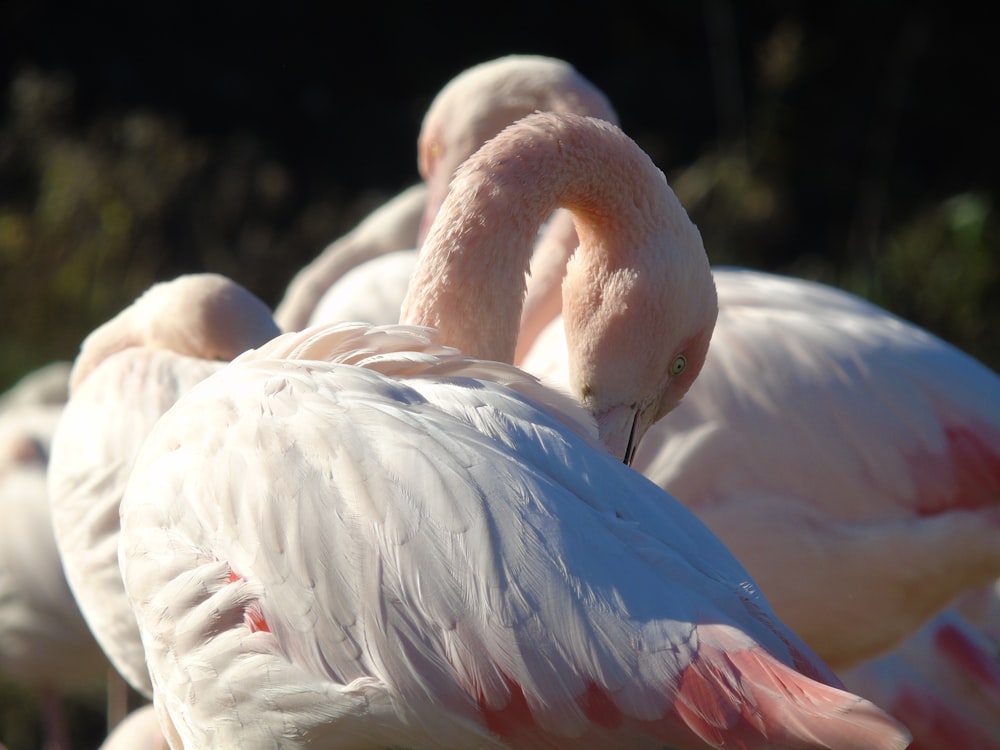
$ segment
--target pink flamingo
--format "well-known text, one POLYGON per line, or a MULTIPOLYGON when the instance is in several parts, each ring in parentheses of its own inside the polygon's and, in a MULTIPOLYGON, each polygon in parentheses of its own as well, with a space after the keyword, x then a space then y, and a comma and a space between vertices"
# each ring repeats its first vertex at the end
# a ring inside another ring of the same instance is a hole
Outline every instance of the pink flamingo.
POLYGON ((71 394, 54 437, 48 480, 54 532, 69 583, 90 628, 115 668, 141 695, 152 696, 142 643, 124 591, 118 561, 119 506, 136 452, 149 429, 181 394, 221 367, 223 362, 279 333, 265 304, 232 281, 216 274, 192 274, 154 285, 126 309, 90 334, 83 342, 70 376, 71 394))
MULTIPOLYGON (((537 55, 509 55, 475 65, 461 72, 438 92, 425 114, 418 140, 418 165, 423 182, 410 188, 369 215, 359 226, 332 244, 294 278, 274 314, 282 330, 298 330, 307 324, 348 320, 382 323, 396 323, 420 242, 446 194, 454 170, 483 143, 518 118, 536 111, 567 112, 598 117, 617 124, 617 115, 604 94, 565 60, 537 55)), ((551 241, 577 244, 572 222, 566 214, 556 215, 545 230, 551 241)), ((533 275, 545 275, 546 268, 532 266, 533 275)), ((535 317, 529 301, 525 317, 535 317)))
MULTIPOLYGON (((916 327, 852 295, 817 283, 739 269, 714 269, 721 310, 704 370, 676 411, 656 426, 637 454, 633 466, 688 505, 718 534, 751 572, 780 616, 834 668, 845 668, 883 653, 913 632, 960 593, 997 578, 1000 565, 1000 378, 974 359, 916 327)), ((540 336, 520 365, 551 382, 565 382, 568 374, 558 320, 540 336)))
POLYGON ((63 703, 65 693, 95 688, 103 682, 109 666, 89 632, 67 584, 53 535, 46 486, 46 469, 51 441, 65 397, 68 368, 61 363, 54 363, 28 375, 3 395, 0 411, 0 599, 0 674, 34 691, 39 696, 42 714, 45 749, 53 750, 69 748, 70 740, 63 703))
POLYGON ((546 113, 526 117, 488 143, 462 169, 422 249, 403 319, 450 327, 330 325, 287 334, 235 360, 180 398, 154 427, 137 458, 122 505, 121 567, 143 637, 161 720, 174 747, 664 747, 776 747, 903 748, 908 735, 875 706, 839 689, 832 674, 775 617, 743 568, 693 514, 620 461, 643 426, 699 369, 716 314, 712 281, 700 238, 659 171, 619 129, 596 119, 546 113), (570 352, 597 418, 510 365, 470 358, 434 343, 481 331, 474 348, 512 357, 520 311, 519 294, 537 228, 557 204, 574 212, 581 246, 566 281, 570 352), (665 323, 677 345, 650 350, 642 335, 665 323), (649 310, 647 321, 625 326, 613 313, 623 303, 649 310), (626 377, 607 368, 608 356, 639 363, 626 377), (595 440, 598 433, 627 448, 615 458, 595 440), (648 285, 637 266, 659 279, 648 285))

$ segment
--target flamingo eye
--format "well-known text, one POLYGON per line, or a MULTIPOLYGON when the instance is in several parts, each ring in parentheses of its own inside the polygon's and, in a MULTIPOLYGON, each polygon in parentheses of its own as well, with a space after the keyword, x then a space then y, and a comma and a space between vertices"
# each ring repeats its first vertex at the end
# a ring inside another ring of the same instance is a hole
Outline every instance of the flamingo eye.
POLYGON ((682 373, 686 367, 687 360, 683 354, 679 354, 672 362, 670 366, 670 373, 672 377, 675 377, 682 373))

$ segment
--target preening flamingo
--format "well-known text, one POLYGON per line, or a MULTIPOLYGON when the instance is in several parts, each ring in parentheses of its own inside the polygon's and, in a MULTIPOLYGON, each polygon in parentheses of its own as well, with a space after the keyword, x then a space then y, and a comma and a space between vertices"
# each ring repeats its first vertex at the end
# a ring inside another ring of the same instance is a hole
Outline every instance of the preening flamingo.
POLYGON ((68 748, 70 739, 62 707, 65 693, 98 687, 107 675, 108 664, 86 626, 65 579, 52 530, 46 486, 46 471, 51 439, 61 412, 59 381, 64 401, 68 368, 58 362, 30 374, 4 394, 0 411, 0 675, 34 691, 40 699, 46 748, 68 748))
MULTIPOLYGON (((780 617, 835 668, 846 667, 885 652, 913 632, 962 591, 994 580, 1000 572, 1000 377, 961 351, 858 297, 824 285, 749 270, 714 269, 721 310, 704 370, 678 408, 653 428, 632 465, 693 509, 723 540, 752 573, 780 617)), ((557 324, 542 335, 520 365, 552 382, 565 381, 568 371, 557 324)))
MULTIPOLYGON (((512 122, 537 110, 591 115, 617 124, 618 117, 605 95, 566 61, 539 55, 509 55, 472 66, 449 81, 434 98, 425 115, 418 139, 418 167, 424 182, 409 189, 371 214, 358 227, 331 245, 293 279, 274 316, 284 330, 298 330, 306 324, 351 320, 381 323, 396 322, 406 289, 406 275, 412 271, 419 245, 444 198, 455 169, 482 144, 512 122), (350 271, 350 278, 339 279, 350 271)), ((544 233, 577 246, 572 223, 565 214, 556 214, 544 233)), ((545 275, 545 268, 532 268, 533 275, 545 275)), ((534 317, 530 299, 524 314, 534 317)))
POLYGON ((192 274, 154 285, 128 307, 90 334, 83 342, 72 369, 70 398, 62 415, 53 442, 48 482, 52 512, 52 524, 69 583, 87 622, 117 671, 139 692, 151 698, 152 692, 139 633, 126 598, 117 561, 120 502, 135 454, 149 429, 183 392, 222 366, 223 362, 279 333, 266 305, 236 283, 216 274, 192 274))
MULTIPOLYGON (((467 331, 340 323, 283 335, 234 361, 181 397, 153 428, 136 461, 122 505, 121 566, 146 647, 157 709, 173 747, 664 747, 770 747, 903 748, 909 738, 897 724, 871 704, 832 686, 834 676, 776 619, 744 569, 695 516, 599 445, 589 412, 509 365, 473 359, 434 343, 467 331)), ((403 315, 431 323, 476 316, 477 348, 512 357, 524 277, 536 230, 555 204, 573 210, 582 244, 567 277, 566 309, 573 360, 596 413, 624 398, 634 415, 661 401, 645 391, 683 385, 675 350, 648 351, 641 329, 621 329, 621 304, 637 305, 675 333, 696 373, 715 317, 714 291, 701 239, 657 169, 619 129, 595 119, 539 113, 519 121, 483 147, 461 171, 426 240, 403 315), (608 372, 608 355, 634 358, 629 378, 608 372)), ((637 433, 643 416, 625 422, 637 433)))

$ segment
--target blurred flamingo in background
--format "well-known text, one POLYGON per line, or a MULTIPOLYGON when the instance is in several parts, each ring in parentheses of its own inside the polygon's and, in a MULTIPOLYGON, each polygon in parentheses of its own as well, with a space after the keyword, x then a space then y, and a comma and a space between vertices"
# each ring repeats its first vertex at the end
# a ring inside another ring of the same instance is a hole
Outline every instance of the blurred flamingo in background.
MULTIPOLYGON (((407 189, 376 209, 351 231, 327 246, 312 262, 297 273, 289 284, 282 299, 275 308, 274 319, 281 329, 287 331, 299 330, 309 324, 312 318, 319 315, 336 315, 340 313, 338 305, 350 303, 355 297, 353 286, 332 290, 336 282, 353 269, 385 254, 415 247, 420 224, 426 205, 427 187, 423 182, 407 189), (333 308, 333 311, 319 312, 320 307, 333 308)), ((365 314, 373 314, 367 308, 365 314)))
MULTIPOLYGON (((438 92, 425 114, 418 140, 418 167, 424 182, 410 188, 376 210, 350 232, 329 246, 294 278, 274 314, 282 330, 298 330, 307 324, 351 320, 381 324, 398 322, 400 308, 421 242, 446 193, 451 179, 457 167, 481 145, 517 119, 535 111, 567 112, 598 117, 616 124, 618 117, 605 95, 565 60, 537 55, 509 55, 472 66, 453 78, 438 92)), ((546 229, 551 241, 577 244, 571 219, 557 212, 546 229)), ((546 269, 533 267, 532 274, 545 275, 546 269)), ((530 300, 524 314, 534 318, 530 300)), ((561 279, 562 267, 557 267, 556 285, 561 279)))
POLYGON ((86 625, 67 584, 53 535, 46 486, 46 473, 50 444, 67 392, 68 363, 56 362, 27 375, 0 398, 0 525, 0 674, 34 691, 41 701, 45 749, 52 750, 70 748, 70 739, 63 708, 63 694, 101 686, 109 667, 86 625))
POLYGON ((192 274, 154 285, 126 309, 91 333, 83 342, 71 373, 71 394, 54 435, 48 479, 53 527, 69 583, 89 626, 118 672, 142 695, 153 696, 138 629, 126 599, 118 563, 119 506, 136 452, 152 425, 184 392, 238 354, 269 339, 279 332, 266 305, 239 285, 217 274, 192 274))
POLYGON ((910 750, 997 750, 1000 745, 1000 643, 988 637, 961 616, 956 609, 950 608, 932 619, 888 654, 861 664, 839 674, 850 689, 871 699, 904 723, 915 736, 910 750))
POLYGON ((455 327, 450 333, 412 326, 328 325, 284 335, 241 357, 187 393, 155 426, 138 458, 122 506, 121 569, 147 648, 160 720, 175 746, 514 747, 718 747, 736 742, 745 747, 903 748, 907 735, 875 706, 825 683, 837 681, 773 615, 738 562, 685 508, 622 463, 649 412, 654 414, 698 371, 715 315, 715 296, 701 240, 658 170, 620 130, 596 119, 538 113, 517 123, 486 145, 461 171, 422 249, 402 318, 455 327), (434 343, 480 330, 476 348, 513 357, 523 280, 537 228, 557 204, 574 211, 582 245, 566 284, 572 366, 580 368, 597 429, 579 406, 506 364, 476 360, 434 343), (687 360, 670 347, 649 351, 644 326, 668 324, 687 360), (616 312, 626 303, 651 312, 646 322, 623 328, 616 312), (598 434, 626 448, 615 458, 595 441, 598 434), (625 377, 614 364, 619 355, 637 364, 625 377), (636 264, 648 269, 656 285, 632 272, 636 264), (470 244, 494 262, 468 257, 470 244), (627 181, 605 190, 610 175, 627 181))
MULTIPOLYGON (((817 283, 746 270, 715 268, 720 310, 705 368, 678 408, 652 430, 632 465, 693 509, 727 544, 752 573, 781 617, 835 668, 845 668, 889 650, 965 591, 994 580, 1000 572, 1000 377, 970 357, 916 327, 855 296, 817 283)), ((568 373, 558 320, 539 339, 520 365, 551 383, 566 382, 568 373)))

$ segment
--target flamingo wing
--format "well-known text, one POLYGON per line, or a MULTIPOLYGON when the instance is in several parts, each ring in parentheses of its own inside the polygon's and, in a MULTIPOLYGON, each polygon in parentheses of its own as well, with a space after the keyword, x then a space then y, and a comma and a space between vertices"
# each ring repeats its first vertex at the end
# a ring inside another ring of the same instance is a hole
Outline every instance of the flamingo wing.
POLYGON ((416 747, 496 746, 501 739, 523 746, 615 745, 712 747, 733 736, 750 746, 823 747, 824 735, 838 747, 902 747, 893 723, 869 704, 799 673, 835 680, 775 619, 740 565, 704 526, 668 496, 526 400, 486 381, 414 379, 404 383, 364 369, 323 362, 250 360, 238 361, 194 388, 156 425, 135 466, 123 506, 122 571, 145 641, 158 698, 186 743, 246 747, 311 741, 321 736, 337 747, 392 743, 416 747), (239 720, 218 721, 218 709, 235 704, 239 720))
POLYGON ((682 496, 707 501, 724 495, 775 492, 804 498, 830 516, 846 519, 931 515, 954 509, 977 509, 1000 504, 1000 377, 972 358, 928 333, 854 296, 823 285, 748 271, 715 269, 721 309, 707 364, 680 407, 654 428, 659 438, 637 452, 636 467, 682 496), (682 443, 695 434, 700 456, 712 462, 691 467, 672 459, 667 443, 682 443))
POLYGON ((694 510, 747 566, 780 616, 834 667, 844 667, 888 650, 943 607, 960 591, 1000 576, 1000 377, 974 359, 922 330, 854 296, 823 285, 751 271, 715 269, 721 309, 705 367, 679 406, 649 430, 632 465, 694 510))
POLYGON ((152 692, 141 640, 126 597, 117 562, 120 504, 136 452, 155 422, 181 395, 199 381, 220 368, 222 363, 184 356, 165 350, 154 350, 136 347, 123 350, 98 366, 74 391, 63 412, 53 440, 48 480, 53 525, 66 577, 91 630, 116 669, 135 689, 151 698, 152 692))

